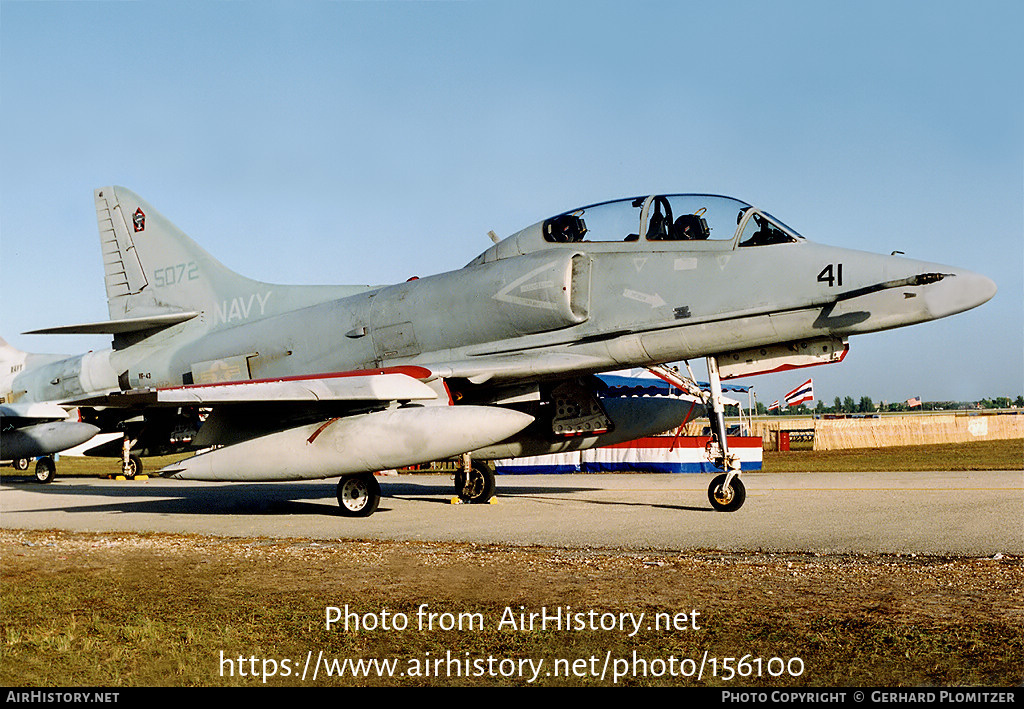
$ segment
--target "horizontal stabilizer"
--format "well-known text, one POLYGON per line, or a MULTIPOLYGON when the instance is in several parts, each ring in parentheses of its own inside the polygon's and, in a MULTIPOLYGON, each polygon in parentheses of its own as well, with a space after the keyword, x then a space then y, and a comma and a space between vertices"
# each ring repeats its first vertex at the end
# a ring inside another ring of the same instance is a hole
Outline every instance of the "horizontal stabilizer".
POLYGON ((182 312, 154 316, 60 326, 30 331, 22 334, 107 334, 116 335, 169 327, 189 320, 198 316, 199 312, 182 312))

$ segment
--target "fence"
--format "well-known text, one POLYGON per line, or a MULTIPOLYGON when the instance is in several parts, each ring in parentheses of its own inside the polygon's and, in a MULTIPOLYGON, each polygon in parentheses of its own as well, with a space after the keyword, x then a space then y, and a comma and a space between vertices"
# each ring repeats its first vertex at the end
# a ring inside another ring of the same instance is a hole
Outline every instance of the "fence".
MULTIPOLYGON (((808 432, 813 432, 813 450, 833 450, 853 448, 868 448, 993 440, 1024 439, 1024 414, 982 414, 951 413, 947 414, 914 414, 883 416, 876 418, 816 419, 809 417, 784 417, 755 420, 751 425, 751 435, 760 436, 765 450, 780 450, 787 432, 791 449, 804 448, 808 432)), ((695 432, 701 424, 690 424, 695 432)), ((687 435, 696 435, 688 430, 687 435)))

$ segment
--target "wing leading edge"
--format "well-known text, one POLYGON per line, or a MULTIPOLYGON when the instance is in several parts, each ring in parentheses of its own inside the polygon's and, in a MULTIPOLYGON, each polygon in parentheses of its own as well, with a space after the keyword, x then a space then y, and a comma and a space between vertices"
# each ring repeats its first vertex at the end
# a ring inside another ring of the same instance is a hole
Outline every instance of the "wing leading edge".
POLYGON ((438 393, 412 374, 429 375, 429 370, 418 368, 395 368, 387 370, 340 373, 272 379, 182 386, 178 387, 136 390, 108 394, 75 402, 79 405, 124 407, 137 406, 179 406, 188 405, 209 406, 254 403, 349 402, 377 402, 431 400, 438 398, 438 393))

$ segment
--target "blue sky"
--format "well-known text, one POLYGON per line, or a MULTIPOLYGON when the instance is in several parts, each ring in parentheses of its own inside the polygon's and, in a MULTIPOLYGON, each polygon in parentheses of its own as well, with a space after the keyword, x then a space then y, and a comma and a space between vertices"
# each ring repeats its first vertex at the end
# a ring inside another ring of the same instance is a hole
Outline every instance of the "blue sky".
POLYGON ((946 320, 851 339, 851 352, 843 364, 753 379, 760 401, 772 401, 812 374, 819 397, 973 399, 1024 392, 1024 70, 1024 8, 1016 2, 636 2, 373 2, 235 3, 2 2, 0 12, 0 335, 23 350, 72 352, 108 346, 104 337, 22 336, 28 329, 106 318, 92 189, 118 183, 140 194, 230 267, 251 277, 279 283, 389 283, 460 267, 489 245, 488 229, 503 236, 572 206, 649 192, 711 192, 731 195, 766 208, 814 241, 962 266, 995 279, 1000 293, 979 309, 946 320))

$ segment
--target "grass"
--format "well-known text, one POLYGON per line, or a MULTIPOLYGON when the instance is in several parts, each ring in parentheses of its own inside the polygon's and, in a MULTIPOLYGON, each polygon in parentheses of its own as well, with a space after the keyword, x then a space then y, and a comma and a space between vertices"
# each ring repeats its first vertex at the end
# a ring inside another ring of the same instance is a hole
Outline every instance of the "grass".
POLYGON ((764 452, 763 457, 764 470, 772 472, 859 472, 884 470, 889 471, 939 471, 990 470, 1024 470, 1024 439, 980 441, 960 444, 944 444, 866 449, 823 451, 764 452))
MULTIPOLYGON (((105 477, 109 475, 118 475, 122 472, 120 458, 76 456, 58 456, 57 465, 58 475, 62 477, 105 477)), ((187 457, 189 453, 176 455, 142 458, 142 474, 154 474, 162 467, 187 457)), ((0 468, 0 474, 5 475, 15 474, 22 475, 31 474, 34 470, 34 461, 27 471, 22 472, 14 471, 11 467, 0 468)))
MULTIPOLYGON (((967 443, 827 451, 763 452, 764 470, 771 472, 858 472, 883 470, 904 471, 977 470, 983 469, 1008 470, 1024 470, 1024 439, 978 441, 967 443)), ((62 477, 86 476, 99 477, 120 473, 120 460, 110 458, 64 457, 58 461, 58 474, 62 477)), ((187 455, 142 458, 144 473, 154 473, 161 468, 187 455)), ((1 468, 0 476, 16 474, 25 475, 31 472, 19 473, 9 468, 1 468)))

